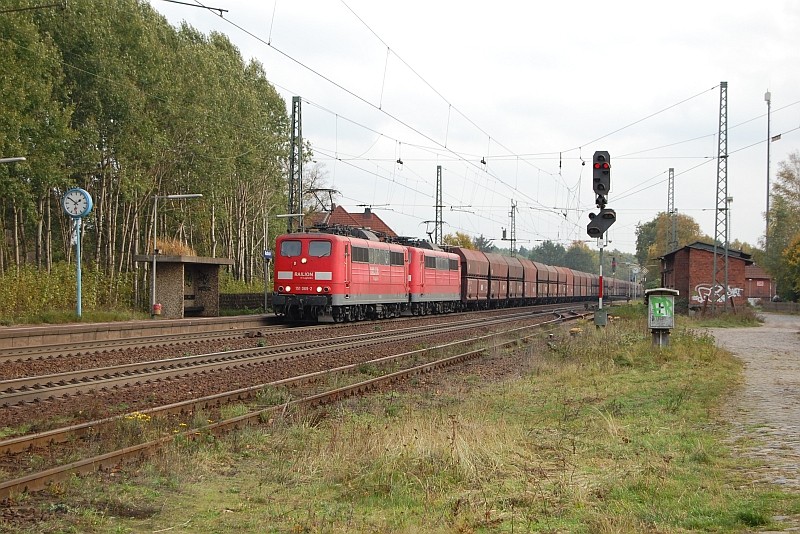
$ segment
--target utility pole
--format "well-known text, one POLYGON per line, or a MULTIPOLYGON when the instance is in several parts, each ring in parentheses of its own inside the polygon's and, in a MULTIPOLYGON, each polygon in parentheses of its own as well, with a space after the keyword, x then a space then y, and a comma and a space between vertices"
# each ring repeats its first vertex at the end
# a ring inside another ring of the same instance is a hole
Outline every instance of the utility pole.
POLYGON ((516 232, 515 215, 517 208, 516 202, 512 199, 511 201, 510 222, 510 231, 511 251, 511 255, 513 258, 516 254, 515 250, 516 246, 516 232))
POLYGON ((671 226, 670 237, 668 240, 666 251, 667 254, 677 249, 678 248, 677 235, 677 217, 675 209, 674 186, 674 168, 669 168, 668 195, 668 212, 670 219, 671 226))
POLYGON ((765 94, 764 98, 767 104, 767 137, 766 141, 767 147, 767 164, 766 187, 766 209, 765 216, 766 222, 765 231, 764 250, 766 254, 768 250, 769 223, 770 219, 770 146, 772 141, 771 138, 771 126, 770 122, 771 112, 771 94, 769 90, 765 94))
MULTIPOLYGON (((720 96, 717 169, 717 192, 715 216, 716 216, 714 246, 712 295, 715 294, 715 289, 723 284, 723 309, 727 308, 728 300, 728 230, 727 203, 728 195, 727 188, 727 93, 728 83, 724 81, 720 85, 720 96), (722 265, 718 265, 718 248, 721 244, 724 248, 724 261, 722 265)), ((716 309, 716 300, 713 304, 716 309)))
POLYGON ((442 192, 442 168, 440 164, 437 168, 436 195, 435 216, 435 224, 434 243, 437 245, 441 245, 443 240, 443 216, 442 211, 443 207, 442 192))
POLYGON ((302 147, 302 133, 301 100, 301 96, 293 96, 292 101, 292 111, 291 148, 289 167, 289 186, 287 232, 292 233, 294 229, 293 214, 298 214, 300 221, 299 227, 302 232, 303 226, 302 173, 303 160, 302 147))

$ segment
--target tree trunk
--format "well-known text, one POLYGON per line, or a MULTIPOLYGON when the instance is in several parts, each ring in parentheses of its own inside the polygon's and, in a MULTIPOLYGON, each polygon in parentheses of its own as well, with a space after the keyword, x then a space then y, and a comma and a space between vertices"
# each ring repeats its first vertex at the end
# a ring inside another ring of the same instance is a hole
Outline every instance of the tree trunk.
POLYGON ((45 245, 46 267, 48 274, 52 271, 53 256, 52 258, 53 251, 52 244, 52 203, 49 198, 45 206, 46 214, 46 219, 47 223, 45 229, 45 245))
POLYGON ((20 257, 21 253, 20 248, 21 243, 20 234, 19 227, 20 229, 20 211, 16 204, 13 208, 13 225, 14 248, 16 272, 19 273, 20 267, 20 257))
POLYGON ((37 200, 36 227, 35 252, 35 258, 37 269, 41 269, 42 267, 44 243, 44 238, 43 234, 44 230, 44 219, 45 201, 46 199, 40 196, 37 200))

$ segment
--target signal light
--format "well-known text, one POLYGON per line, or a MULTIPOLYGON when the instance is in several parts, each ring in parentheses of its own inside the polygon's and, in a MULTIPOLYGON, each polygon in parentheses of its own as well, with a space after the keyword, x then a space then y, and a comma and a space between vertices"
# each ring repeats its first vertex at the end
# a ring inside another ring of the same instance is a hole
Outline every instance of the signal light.
POLYGON ((597 196, 596 204, 603 209, 607 201, 606 196, 610 190, 610 154, 606 151, 596 151, 593 156, 593 189, 597 196))
POLYGON ((602 208, 598 214, 591 213, 589 214, 590 222, 587 226, 587 234, 591 237, 596 238, 600 238, 616 220, 616 215, 614 210, 606 208, 602 208))

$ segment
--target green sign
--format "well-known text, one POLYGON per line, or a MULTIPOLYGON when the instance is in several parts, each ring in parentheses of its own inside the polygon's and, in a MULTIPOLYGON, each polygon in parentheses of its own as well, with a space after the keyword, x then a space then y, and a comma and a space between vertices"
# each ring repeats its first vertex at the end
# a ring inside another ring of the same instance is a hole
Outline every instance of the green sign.
POLYGON ((649 322, 648 326, 651 328, 674 328, 674 297, 670 295, 650 295, 648 298, 649 318, 649 322))

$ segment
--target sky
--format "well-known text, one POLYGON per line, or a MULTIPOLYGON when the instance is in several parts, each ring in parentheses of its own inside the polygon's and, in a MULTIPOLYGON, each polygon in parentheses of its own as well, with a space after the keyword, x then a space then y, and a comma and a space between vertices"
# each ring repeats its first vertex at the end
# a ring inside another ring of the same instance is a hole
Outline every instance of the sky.
POLYGON ((423 237, 434 231, 437 167, 441 165, 444 232, 482 236, 507 249, 511 235, 512 205, 517 247, 534 248, 547 239, 567 246, 576 239, 597 250, 599 242, 586 234, 590 212, 597 212, 592 185, 591 159, 595 151, 609 151, 612 171, 608 204, 618 219, 606 234, 608 248, 635 253, 637 226, 668 210, 668 169, 673 168, 675 211, 693 218, 707 236, 715 236, 716 222, 721 82, 727 82, 727 195, 730 200, 728 237, 759 246, 766 225, 768 110, 764 93, 770 92, 769 134, 781 138, 770 143, 770 181, 774 184, 779 163, 800 145, 800 2, 775 0, 768 3, 734 0, 652 2, 563 0, 558 2, 443 0, 181 0, 226 11, 222 13, 160 0, 148 0, 175 27, 184 21, 204 33, 222 32, 240 49, 245 60, 258 60, 290 110, 293 95, 302 97, 302 134, 328 187, 339 191, 336 202, 352 213, 369 207, 400 235, 423 237))

